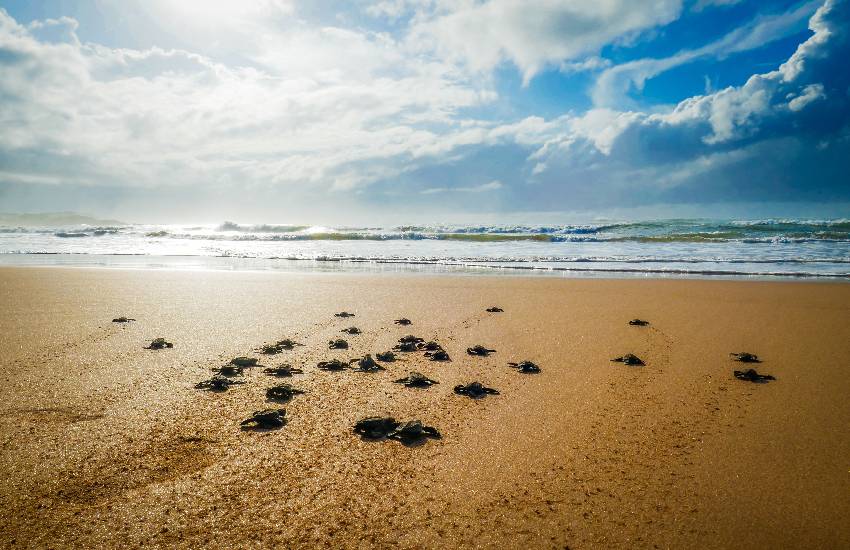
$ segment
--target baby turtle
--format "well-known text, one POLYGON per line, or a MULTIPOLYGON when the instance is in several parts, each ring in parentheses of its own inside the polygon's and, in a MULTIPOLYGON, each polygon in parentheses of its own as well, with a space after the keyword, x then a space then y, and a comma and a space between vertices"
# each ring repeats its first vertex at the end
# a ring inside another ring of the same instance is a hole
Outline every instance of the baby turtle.
POLYGON ((294 388, 289 384, 280 384, 269 388, 266 392, 266 398, 277 401, 289 401, 296 395, 304 394, 304 391, 294 388))
POLYGON ((168 348, 173 348, 173 344, 167 341, 163 338, 155 338, 149 345, 144 347, 144 349, 157 350, 168 348))
POLYGON ((276 377, 290 377, 294 374, 303 374, 303 369, 293 368, 288 365, 281 365, 283 366, 266 368, 262 371, 266 374, 276 377))
POLYGON ((254 367, 258 365, 258 359, 240 356, 240 357, 233 358, 230 362, 230 364, 236 366, 245 368, 250 367, 254 367))
POLYGON ((644 320, 638 319, 632 319, 634 320, 630 320, 628 324, 632 326, 646 326, 650 324, 649 322, 644 320))
POLYGON ((399 424, 393 417, 368 417, 355 423, 353 431, 365 439, 381 439, 386 437, 395 430, 399 424))
POLYGON ((353 326, 341 330, 341 332, 343 332, 352 335, 356 335, 361 334, 361 332, 359 328, 353 326))
POLYGON ((394 383, 402 384, 410 388, 427 388, 440 382, 431 379, 416 371, 411 371, 407 377, 395 380, 394 383))
POLYGON ((437 439, 441 437, 439 433, 435 428, 423 425, 421 421, 415 420, 401 423, 390 417, 369 417, 357 422, 354 427, 354 431, 364 439, 378 440, 383 439, 394 439, 406 444, 413 444, 428 437, 437 439))
POLYGON ((428 358, 432 361, 447 362, 451 361, 450 357, 445 350, 440 349, 436 351, 430 351, 425 353, 424 356, 428 358))
POLYGON ((211 370, 216 373, 227 377, 240 376, 243 374, 243 367, 231 364, 228 364, 211 370))
POLYGON ((423 340, 425 339, 412 335, 408 335, 404 336, 397 341, 400 343, 409 343, 418 344, 425 341, 423 340))
POLYGON ((495 353, 496 350, 489 349, 484 347, 485 346, 477 345, 466 350, 469 355, 482 356, 487 356, 491 353, 495 353))
POLYGON ((303 346, 303 344, 294 341, 290 339, 285 339, 271 344, 265 344, 260 348, 261 353, 271 355, 280 353, 285 350, 292 350, 296 346, 303 346))
POLYGON ((412 324, 411 320, 410 320, 406 318, 400 318, 402 319, 397 319, 393 322, 396 324, 404 326, 407 326, 412 324))
POLYGON ((354 317, 356 315, 355 314, 344 311, 339 313, 334 314, 335 317, 344 318, 354 317))
POLYGON ((418 351, 416 344, 412 342, 402 342, 393 347, 394 350, 402 352, 414 352, 418 351))
POLYGON ((487 308, 486 311, 492 313, 504 312, 505 311, 501 308, 496 306, 492 306, 494 307, 487 308))
POLYGON ((643 360, 632 354, 626 354, 626 355, 612 359, 610 360, 613 362, 621 362, 627 365, 634 366, 644 366, 645 364, 643 360))
POLYGON ((453 390, 456 394, 469 396, 474 399, 482 398, 489 394, 497 395, 500 393, 496 390, 485 386, 479 382, 475 381, 467 385, 456 385, 453 390))
POLYGON ((528 373, 535 374, 541 372, 541 368, 534 363, 530 361, 523 361, 519 363, 511 362, 507 363, 511 368, 515 368, 518 372, 523 373, 528 373))
POLYGON ((286 409, 265 409, 260 411, 256 411, 247 419, 241 422, 242 429, 274 429, 283 427, 287 422, 285 417, 286 413, 286 409))
POLYGON ((384 362, 393 362, 397 359, 395 355, 392 351, 388 351, 383 353, 376 353, 376 360, 384 362))
POLYGON ((114 323, 128 323, 136 320, 137 319, 129 318, 123 316, 116 318, 112 319, 113 324, 114 323))
POLYGON ((746 352, 739 353, 730 353, 730 356, 733 357, 733 360, 746 363, 759 363, 761 362, 757 355, 746 352))
POLYGON ((417 346, 420 349, 428 351, 438 351, 443 349, 441 345, 434 341, 430 341, 425 343, 418 343, 417 346))
POLYGON ((345 370, 349 368, 349 363, 343 362, 337 359, 334 359, 330 361, 319 362, 317 365, 317 368, 328 371, 340 371, 345 370))
POLYGON ((328 345, 329 349, 348 349, 348 344, 345 340, 339 339, 334 340, 330 340, 328 345))
POLYGON ((741 371, 735 370, 733 373, 736 378, 741 380, 753 382, 758 383, 765 383, 771 380, 775 380, 775 377, 771 375, 766 375, 760 374, 754 369, 749 369, 745 371, 741 371))
POLYGON ((406 445, 414 444, 428 438, 440 439, 441 435, 436 428, 429 426, 424 426, 420 420, 411 420, 396 427, 387 437, 390 439, 395 439, 406 445))
POLYGON ((385 369, 376 363, 370 354, 368 354, 358 359, 352 359, 349 363, 357 363, 357 368, 353 369, 360 372, 377 372, 385 369))
POLYGON ((217 392, 222 392, 227 390, 230 386, 235 385, 242 384, 245 382, 235 380, 221 376, 214 376, 213 378, 200 382, 194 386, 195 388, 217 392))

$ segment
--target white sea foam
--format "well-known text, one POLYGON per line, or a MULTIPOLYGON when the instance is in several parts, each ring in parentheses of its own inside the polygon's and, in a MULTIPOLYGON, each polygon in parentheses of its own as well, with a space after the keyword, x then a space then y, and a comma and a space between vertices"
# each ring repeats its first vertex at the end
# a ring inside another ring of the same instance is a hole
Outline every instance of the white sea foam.
POLYGON ((308 261, 316 265, 333 265, 343 269, 359 264, 411 266, 450 266, 474 269, 519 270, 539 272, 665 274, 743 276, 847 277, 850 267, 850 220, 831 220, 660 220, 590 224, 526 225, 404 225, 389 227, 331 227, 311 225, 243 223, 226 222, 212 226, 166 225, 68 225, 59 227, 11 226, 0 227, 0 253, 7 264, 24 255, 67 255, 71 258, 134 255, 157 257, 241 258, 273 262, 308 261))

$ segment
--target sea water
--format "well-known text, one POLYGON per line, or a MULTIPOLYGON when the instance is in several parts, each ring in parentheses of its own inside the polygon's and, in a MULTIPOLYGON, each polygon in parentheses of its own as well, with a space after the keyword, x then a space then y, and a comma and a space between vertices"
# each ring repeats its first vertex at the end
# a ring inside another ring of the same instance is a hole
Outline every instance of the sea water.
POLYGON ((0 263, 8 265, 34 264, 249 269, 431 271, 553 274, 591 276, 660 276, 789 277, 850 279, 850 219, 810 220, 782 219, 758 220, 689 220, 684 219, 552 225, 408 225, 381 227, 338 227, 224 222, 210 225, 141 225, 42 227, 0 226, 0 263))

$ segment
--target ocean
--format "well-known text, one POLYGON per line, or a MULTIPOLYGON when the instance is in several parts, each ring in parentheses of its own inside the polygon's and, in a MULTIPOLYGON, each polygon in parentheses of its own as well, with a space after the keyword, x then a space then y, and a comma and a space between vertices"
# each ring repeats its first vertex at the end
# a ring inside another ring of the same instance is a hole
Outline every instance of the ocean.
POLYGON ((0 263, 7 265, 59 265, 201 269, 245 269, 303 271, 399 271, 506 274, 523 272, 545 275, 623 277, 826 278, 850 280, 850 219, 815 220, 779 219, 757 220, 708 220, 673 219, 554 225, 415 225, 384 227, 334 227, 301 225, 251 224, 228 222, 210 225, 153 225, 137 224, 98 226, 79 224, 60 227, 0 226, 0 263))

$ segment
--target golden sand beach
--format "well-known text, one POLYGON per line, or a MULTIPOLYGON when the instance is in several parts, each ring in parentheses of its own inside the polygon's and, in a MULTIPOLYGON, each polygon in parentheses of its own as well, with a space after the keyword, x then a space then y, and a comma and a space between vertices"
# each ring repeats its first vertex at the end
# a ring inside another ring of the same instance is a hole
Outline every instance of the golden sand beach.
POLYGON ((213 548, 397 547, 406 548, 849 548, 850 540, 850 284, 683 280, 577 280, 513 277, 251 273, 49 268, 2 268, 0 276, 0 546, 18 548, 208 547, 213 548), (279 381, 249 368, 241 384, 219 394, 193 388, 234 356, 258 357, 263 365, 301 367, 305 373, 285 380, 305 392, 286 404, 288 425, 272 432, 242 432, 239 423, 256 410, 271 407, 264 390, 279 381), (316 362, 386 351, 407 333, 442 343, 452 362, 428 362, 421 353, 408 353, 381 373, 319 371, 316 362), (351 432, 355 421, 374 414, 421 420, 443 436, 412 447, 393 441, 366 442, 351 432), (734 379, 731 351, 759 354, 758 371, 777 377, 760 385, 734 379), (475 380, 501 392, 476 401, 453 393, 453 386, 475 380), (426 390, 409 389, 392 382, 415 369, 440 382, 426 390), (270 357, 256 353, 259 345, 288 337, 306 345, 270 357), (541 374, 524 375, 506 365, 524 359, 542 366, 541 374), (609 360, 626 353, 636 353, 647 365, 635 368, 609 360), (155 336, 174 342, 173 350, 143 350, 155 336), (465 349, 479 343, 497 351, 486 358, 467 355, 465 349), (328 350, 327 341, 342 336, 350 343, 349 350, 328 350), (652 322, 648 327, 628 326, 635 316, 652 322), (339 332, 352 324, 363 331, 354 337, 339 332), (110 322, 122 314, 137 320, 125 325, 110 322), (349 320, 333 317, 343 309, 357 314, 349 320), (409 327, 392 323, 400 316, 412 319, 409 327), (486 313, 495 304, 505 312, 486 313))

